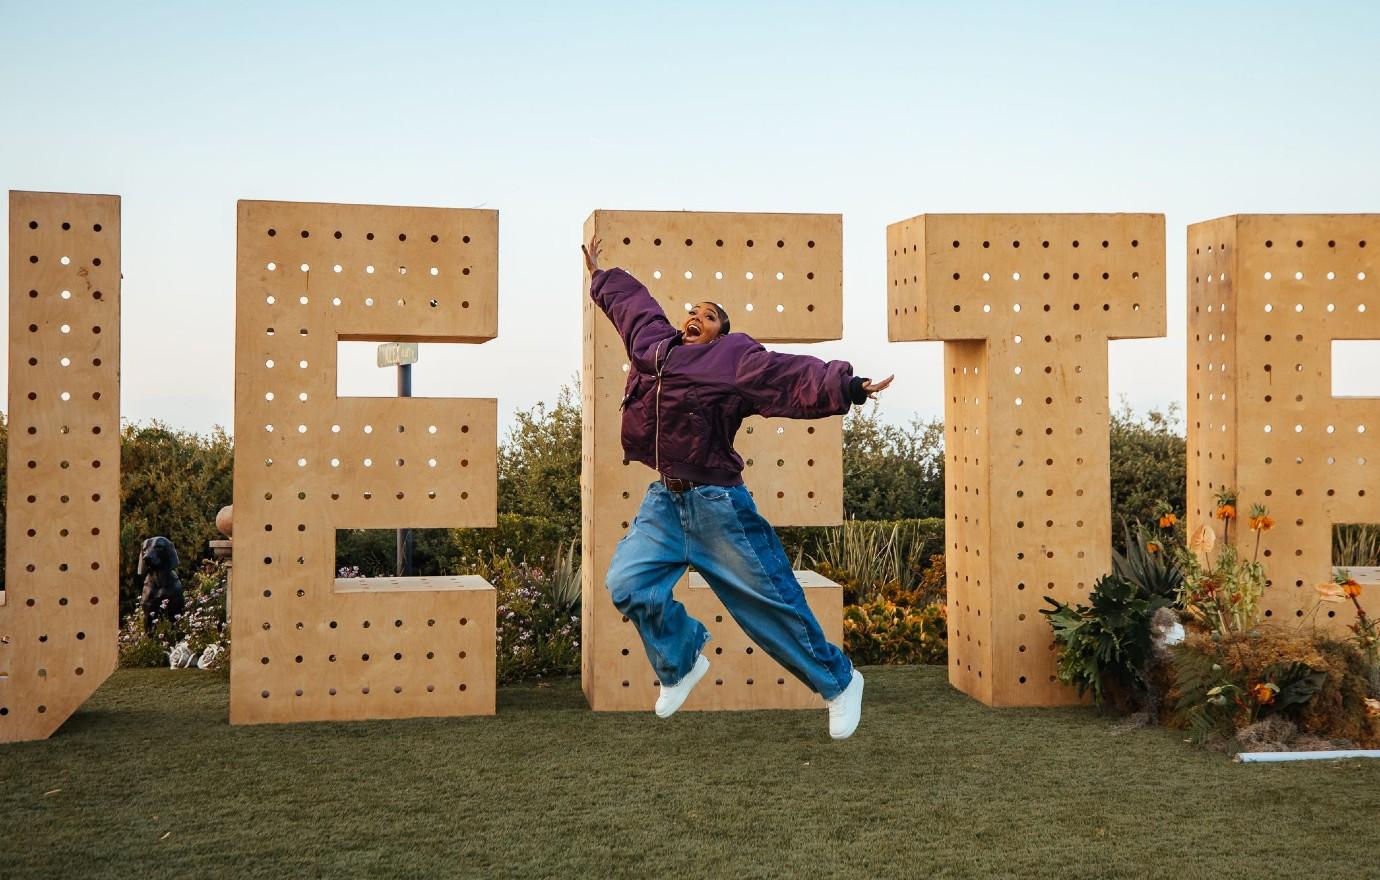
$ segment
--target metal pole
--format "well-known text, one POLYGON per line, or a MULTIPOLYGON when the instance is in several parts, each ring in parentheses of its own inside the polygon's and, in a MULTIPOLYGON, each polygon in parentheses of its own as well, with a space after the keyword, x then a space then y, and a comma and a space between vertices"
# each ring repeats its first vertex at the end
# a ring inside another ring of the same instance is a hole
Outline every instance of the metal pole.
MULTIPOLYGON (((396 542, 396 574, 400 577, 413 575, 413 552, 414 546, 412 529, 400 527, 397 531, 396 542)), ((398 366, 397 387, 397 396, 402 397, 410 397, 412 393, 411 388, 411 365, 402 363, 398 366)))

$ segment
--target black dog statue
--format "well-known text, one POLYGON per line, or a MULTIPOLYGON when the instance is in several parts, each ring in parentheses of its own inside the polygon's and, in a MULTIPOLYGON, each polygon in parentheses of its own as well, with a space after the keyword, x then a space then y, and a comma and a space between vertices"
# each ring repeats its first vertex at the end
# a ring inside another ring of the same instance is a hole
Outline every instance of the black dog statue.
POLYGON ((145 577, 140 604, 143 611, 145 632, 151 631, 157 619, 162 617, 172 621, 183 612, 185 606, 182 583, 175 572, 180 562, 174 546, 170 540, 162 536, 147 538, 142 545, 136 573, 145 577))

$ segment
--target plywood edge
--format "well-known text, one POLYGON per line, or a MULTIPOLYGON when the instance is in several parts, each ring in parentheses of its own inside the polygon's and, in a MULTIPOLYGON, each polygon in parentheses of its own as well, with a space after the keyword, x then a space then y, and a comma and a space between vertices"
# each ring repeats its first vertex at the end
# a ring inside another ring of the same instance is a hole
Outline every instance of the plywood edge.
POLYGON ((374 210, 378 209, 406 211, 462 211, 490 215, 496 224, 500 210, 487 208, 467 208, 445 205, 407 205, 319 201, 307 199, 296 200, 290 199, 237 199, 236 204, 238 210, 242 212, 260 207, 299 207, 303 205, 311 205, 339 209, 361 209, 374 210))
POLYGON ((118 204, 122 197, 117 194, 89 193, 76 193, 60 191, 25 190, 12 190, 8 192, 13 205, 17 200, 29 197, 67 197, 79 195, 84 198, 112 200, 118 204))
POLYGON ((495 588, 483 577, 476 575, 440 576, 354 578, 336 578, 333 583, 333 591, 337 593, 366 593, 467 591, 480 592, 495 592, 495 588))
POLYGON ((723 211, 699 211, 686 209, 670 210, 614 209, 599 208, 592 211, 586 222, 586 227, 591 220, 605 217, 616 219, 621 216, 637 216, 641 217, 656 216, 671 218, 685 216, 693 216, 697 218, 741 218, 745 216, 767 219, 772 218, 820 218, 834 221, 841 235, 843 217, 843 213, 802 211, 798 212, 745 212, 723 211))
MULTIPOLYGON (((343 342, 409 342, 447 344, 483 344, 497 338, 498 334, 496 326, 493 331, 485 331, 483 335, 445 335, 441 336, 429 334, 397 334, 384 332, 358 333, 338 333, 337 340, 343 342)), ((464 398, 468 400, 476 400, 482 398, 464 398)))
MULTIPOLYGON (((842 590, 841 586, 823 575, 811 570, 794 570, 793 574, 800 585, 803 589, 812 591, 819 590, 842 590)), ((692 570, 689 574, 689 588, 694 589, 711 589, 702 574, 692 570)))

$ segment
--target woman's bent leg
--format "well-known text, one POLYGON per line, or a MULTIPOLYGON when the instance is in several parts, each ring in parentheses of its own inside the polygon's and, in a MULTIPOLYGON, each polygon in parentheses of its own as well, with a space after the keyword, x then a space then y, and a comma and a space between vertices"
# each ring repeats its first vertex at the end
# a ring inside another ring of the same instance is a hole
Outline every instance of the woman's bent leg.
POLYGON ((673 590, 687 569, 686 540, 679 510, 662 484, 658 482, 652 484, 634 521, 615 549, 606 578, 606 584, 616 608, 637 628, 650 662, 661 684, 674 686, 691 670, 704 644, 710 637, 705 627, 689 615, 683 604, 673 597, 673 590))
POLYGON ((779 663, 826 699, 833 699, 849 685, 853 666, 841 650, 827 640, 805 597, 773 528, 760 516, 745 486, 733 487, 699 487, 685 494, 694 496, 688 531, 690 560, 748 636, 779 663))

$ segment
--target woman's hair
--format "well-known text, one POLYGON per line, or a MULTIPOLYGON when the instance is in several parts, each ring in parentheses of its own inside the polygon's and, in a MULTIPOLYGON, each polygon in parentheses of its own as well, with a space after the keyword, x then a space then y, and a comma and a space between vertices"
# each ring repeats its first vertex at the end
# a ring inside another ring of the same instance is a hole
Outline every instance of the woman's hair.
POLYGON ((721 323, 720 335, 725 335, 729 333, 731 324, 729 315, 719 304, 714 303, 717 313, 721 323))

